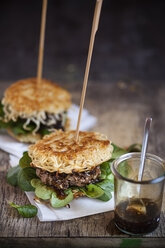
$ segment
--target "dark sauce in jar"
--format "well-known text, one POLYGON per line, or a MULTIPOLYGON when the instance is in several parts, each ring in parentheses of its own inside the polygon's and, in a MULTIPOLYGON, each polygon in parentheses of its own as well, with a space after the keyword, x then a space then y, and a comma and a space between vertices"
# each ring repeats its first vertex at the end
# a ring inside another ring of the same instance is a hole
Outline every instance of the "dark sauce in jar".
POLYGON ((126 233, 131 234, 143 234, 151 232, 156 229, 159 223, 160 217, 160 210, 157 203, 152 201, 152 200, 144 198, 140 199, 136 198, 133 198, 128 200, 120 202, 116 207, 115 210, 115 223, 118 228, 126 233))

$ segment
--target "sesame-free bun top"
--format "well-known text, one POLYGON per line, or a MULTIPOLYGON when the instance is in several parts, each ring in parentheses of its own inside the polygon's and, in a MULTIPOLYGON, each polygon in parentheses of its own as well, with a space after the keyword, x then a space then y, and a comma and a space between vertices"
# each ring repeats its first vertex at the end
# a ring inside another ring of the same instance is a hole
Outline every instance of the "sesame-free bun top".
POLYGON ((16 82, 6 89, 2 103, 9 108, 10 112, 13 113, 13 117, 15 118, 19 116, 25 117, 34 116, 39 112, 45 112, 58 114, 59 113, 65 111, 70 107, 71 103, 71 95, 67 91, 56 84, 48 80, 44 79, 43 78, 39 84, 37 84, 37 78, 30 78, 26 79, 23 79, 16 82))
POLYGON ((31 165, 37 168, 40 168, 46 171, 64 173, 69 174, 73 172, 79 172, 86 171, 90 170, 104 162, 110 159, 112 155, 113 148, 110 142, 105 135, 95 132, 79 132, 79 140, 76 144, 75 137, 76 131, 69 131, 63 132, 62 130, 58 130, 51 134, 46 136, 35 144, 29 146, 28 153, 32 160, 32 164, 31 165))

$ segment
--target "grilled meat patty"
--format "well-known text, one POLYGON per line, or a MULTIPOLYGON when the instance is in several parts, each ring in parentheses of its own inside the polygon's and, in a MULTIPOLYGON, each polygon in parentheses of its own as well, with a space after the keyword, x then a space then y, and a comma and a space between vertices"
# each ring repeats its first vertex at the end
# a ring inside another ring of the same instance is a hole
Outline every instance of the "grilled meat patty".
POLYGON ((92 183, 97 182, 100 180, 98 179, 101 173, 100 167, 98 166, 93 169, 94 170, 82 172, 73 172, 72 174, 68 174, 55 172, 51 173, 38 168, 36 169, 36 173, 43 183, 47 185, 56 187, 58 189, 63 190, 67 189, 71 186, 75 186, 82 187, 86 185, 92 183))

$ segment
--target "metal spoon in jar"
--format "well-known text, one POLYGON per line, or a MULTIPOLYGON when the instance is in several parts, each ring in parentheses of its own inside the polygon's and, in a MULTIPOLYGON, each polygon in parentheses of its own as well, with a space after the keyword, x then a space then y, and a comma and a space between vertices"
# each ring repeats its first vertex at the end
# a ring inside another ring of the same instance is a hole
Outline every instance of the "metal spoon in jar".
MULTIPOLYGON (((138 175, 138 181, 141 181, 143 177, 143 174, 145 165, 146 153, 148 144, 148 140, 150 128, 152 122, 152 118, 146 118, 144 129, 144 133, 142 145, 141 157, 140 158, 140 163, 138 175)), ((146 207, 143 201, 140 197, 140 192, 141 188, 139 183, 137 186, 137 191, 139 199, 139 203, 133 204, 131 200, 130 203, 129 203, 126 210, 133 209, 137 211, 137 209, 139 213, 145 214, 146 212, 146 207)))
POLYGON ((141 181, 143 177, 144 168, 145 164, 146 153, 148 144, 148 140, 150 128, 152 122, 152 118, 150 117, 151 118, 146 118, 144 130, 144 135, 142 144, 142 148, 141 155, 140 164, 138 176, 138 181, 141 181))

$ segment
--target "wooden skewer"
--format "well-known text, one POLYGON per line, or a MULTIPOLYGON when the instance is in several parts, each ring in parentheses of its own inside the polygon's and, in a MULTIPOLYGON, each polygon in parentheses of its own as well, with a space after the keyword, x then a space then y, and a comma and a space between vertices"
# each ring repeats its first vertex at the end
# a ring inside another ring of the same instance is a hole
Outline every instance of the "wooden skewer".
POLYGON ((96 4, 94 14, 92 28, 90 40, 88 54, 86 66, 84 77, 83 86, 80 103, 80 106, 78 118, 76 130, 76 142, 78 142, 79 136, 79 132, 81 117, 84 104, 88 79, 90 66, 91 62, 92 55, 94 43, 96 32, 98 28, 99 21, 101 10, 103 0, 96 0, 96 4))
POLYGON ((40 34, 39 51, 38 60, 37 77, 37 82, 38 84, 41 83, 42 74, 43 64, 43 58, 44 48, 45 32, 46 19, 47 7, 47 0, 43 0, 42 10, 41 25, 40 34))

